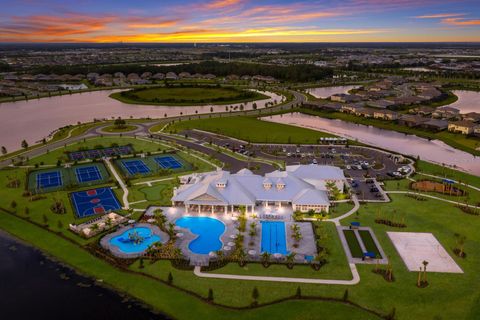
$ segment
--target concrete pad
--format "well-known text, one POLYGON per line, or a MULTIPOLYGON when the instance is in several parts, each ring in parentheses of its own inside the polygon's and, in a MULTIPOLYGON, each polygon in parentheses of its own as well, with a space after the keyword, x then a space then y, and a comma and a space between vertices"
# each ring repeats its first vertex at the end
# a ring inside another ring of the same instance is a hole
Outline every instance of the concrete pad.
POLYGON ((461 273, 463 273, 462 269, 461 269, 438 241, 432 233, 397 232, 386 232, 409 270, 410 271, 419 271, 419 267, 423 267, 422 263, 424 260, 428 262, 427 272, 461 273))

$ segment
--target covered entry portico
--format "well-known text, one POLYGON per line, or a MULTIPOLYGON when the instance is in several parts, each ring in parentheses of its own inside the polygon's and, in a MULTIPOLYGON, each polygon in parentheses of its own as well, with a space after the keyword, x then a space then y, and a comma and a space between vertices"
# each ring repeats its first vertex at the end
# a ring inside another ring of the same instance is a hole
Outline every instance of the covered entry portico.
MULTIPOLYGON (((185 203, 185 214, 193 213, 197 213, 199 214, 203 213, 220 214, 220 213, 231 214, 238 212, 241 206, 240 205, 220 204, 215 204, 185 203)), ((254 213, 254 204, 250 205, 242 206, 246 209, 246 213, 254 213)))

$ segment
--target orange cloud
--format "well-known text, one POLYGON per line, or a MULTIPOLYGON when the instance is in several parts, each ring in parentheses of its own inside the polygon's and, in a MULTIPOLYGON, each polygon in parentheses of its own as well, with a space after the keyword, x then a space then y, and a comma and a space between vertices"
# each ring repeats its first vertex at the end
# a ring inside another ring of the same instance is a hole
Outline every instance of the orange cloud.
POLYGON ((475 19, 469 20, 461 18, 447 18, 440 21, 444 24, 456 26, 480 26, 480 19, 475 19))
POLYGON ((445 13, 443 14, 433 14, 427 15, 415 16, 415 18, 422 19, 433 19, 446 18, 463 16, 466 14, 458 13, 445 13))
POLYGON ((162 28, 171 27, 176 25, 182 20, 178 19, 175 19, 177 20, 168 20, 156 22, 142 22, 130 23, 126 26, 133 29, 147 29, 162 28))
POLYGON ((205 4, 204 7, 208 9, 222 9, 238 5, 242 3, 242 0, 215 0, 205 4))

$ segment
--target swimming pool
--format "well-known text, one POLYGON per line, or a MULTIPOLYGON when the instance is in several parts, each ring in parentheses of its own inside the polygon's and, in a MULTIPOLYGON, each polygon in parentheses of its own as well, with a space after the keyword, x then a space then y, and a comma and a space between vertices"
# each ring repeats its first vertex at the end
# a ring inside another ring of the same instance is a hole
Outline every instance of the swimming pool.
POLYGON ((286 243, 286 234, 285 223, 280 221, 261 221, 262 232, 261 245, 261 252, 267 252, 272 254, 279 253, 284 255, 288 254, 286 243))
POLYGON ((150 228, 146 227, 135 227, 125 231, 121 234, 110 239, 109 244, 117 247, 121 252, 129 254, 130 253, 139 253, 143 252, 152 244, 161 240, 160 236, 154 234, 150 228))
POLYGON ((189 250, 194 253, 199 254, 208 254, 212 251, 216 251, 221 249, 223 245, 222 241, 220 239, 221 235, 225 232, 225 224, 217 219, 209 217, 182 217, 175 222, 177 226, 189 229, 194 234, 199 236, 189 243, 189 250))

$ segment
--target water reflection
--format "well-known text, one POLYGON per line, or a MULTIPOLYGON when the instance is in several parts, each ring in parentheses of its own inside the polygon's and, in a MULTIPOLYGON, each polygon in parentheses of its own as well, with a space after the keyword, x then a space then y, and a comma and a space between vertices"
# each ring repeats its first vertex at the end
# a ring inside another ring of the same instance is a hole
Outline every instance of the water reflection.
POLYGON ((414 135, 408 135, 401 133, 343 121, 327 119, 299 113, 288 114, 265 117, 262 120, 292 125, 309 128, 315 130, 328 132, 370 145, 415 157, 419 156, 421 159, 441 164, 443 163, 450 166, 455 166, 460 169, 480 176, 480 157, 476 157, 468 153, 453 148, 438 140, 429 140, 418 137, 414 135))

